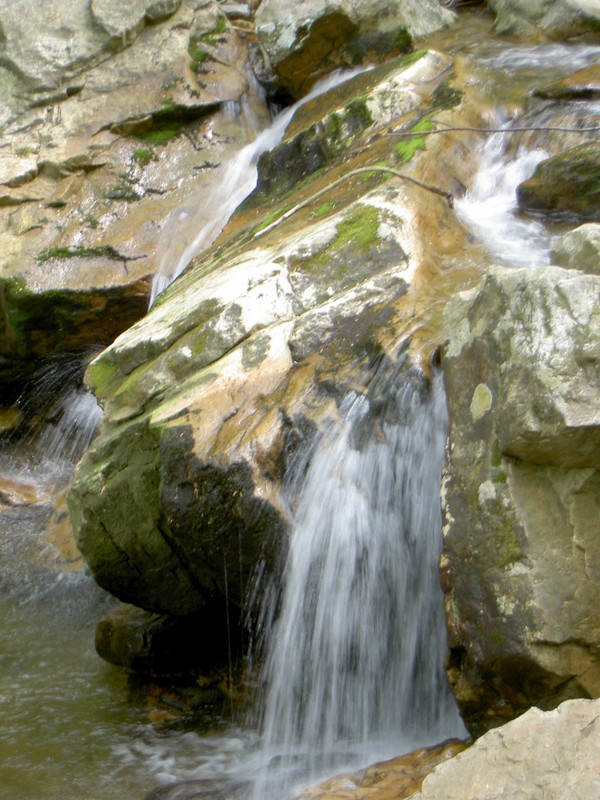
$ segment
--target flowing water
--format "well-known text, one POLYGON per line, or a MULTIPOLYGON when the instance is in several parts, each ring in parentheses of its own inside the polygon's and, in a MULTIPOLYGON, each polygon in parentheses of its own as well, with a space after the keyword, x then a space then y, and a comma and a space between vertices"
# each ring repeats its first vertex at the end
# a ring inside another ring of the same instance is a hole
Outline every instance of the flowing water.
MULTIPOLYGON (((379 393, 346 398, 338 427, 332 427, 306 456, 288 490, 295 526, 281 583, 270 588, 259 621, 271 630, 263 645, 267 651, 259 728, 239 728, 211 716, 193 730, 181 723, 157 723, 149 713, 148 696, 138 691, 123 672, 98 660, 93 648, 94 621, 114 603, 83 571, 72 571, 46 536, 53 512, 49 504, 62 491, 72 465, 93 434, 99 413, 94 401, 79 388, 68 388, 46 413, 51 425, 24 448, 7 447, 0 468, 7 501, 0 504, 0 697, 0 800, 140 800, 157 785, 156 800, 185 797, 186 788, 168 788, 180 781, 200 782, 210 797, 227 797, 244 781, 239 797, 271 797, 283 798, 286 792, 328 770, 397 754, 415 745, 463 731, 445 685, 443 623, 436 564, 440 546, 438 489, 445 425, 442 386, 437 378, 430 391, 398 377, 373 384, 379 393)), ((536 266, 546 261, 555 231, 517 213, 513 191, 544 154, 544 138, 532 141, 504 131, 484 140, 480 173, 467 195, 457 203, 459 213, 487 253, 488 262, 536 266)), ((548 103, 533 100, 525 118, 514 96, 522 97, 532 86, 597 61, 599 48, 559 45, 508 48, 496 42, 471 45, 464 30, 454 34, 455 46, 474 57, 473 79, 490 103, 490 126, 511 130, 526 121, 547 120, 548 103)), ((254 187, 258 154, 279 141, 290 111, 230 164, 221 198, 210 198, 210 206, 223 206, 219 219, 200 224, 203 213, 183 211, 186 252, 166 264, 155 295, 199 252, 210 244, 237 204, 254 187)), ((588 121, 598 123, 598 107, 577 105, 588 121)))
POLYGON ((364 764, 465 733, 446 682, 444 667, 445 645, 442 598, 437 567, 441 543, 439 488, 446 430, 445 402, 439 375, 428 393, 423 386, 401 377, 375 382, 377 398, 353 394, 342 404, 342 421, 321 437, 299 486, 293 485, 292 497, 298 497, 289 553, 283 573, 282 597, 277 580, 264 594, 263 626, 266 630, 262 735, 262 750, 267 766, 257 781, 254 798, 282 798, 293 781, 304 784, 333 770, 364 764))

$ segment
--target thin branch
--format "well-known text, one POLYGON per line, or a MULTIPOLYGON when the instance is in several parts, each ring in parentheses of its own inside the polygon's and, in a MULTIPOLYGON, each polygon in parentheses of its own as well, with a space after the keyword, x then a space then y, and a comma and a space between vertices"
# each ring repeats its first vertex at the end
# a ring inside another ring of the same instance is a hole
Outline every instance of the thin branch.
POLYGON ((446 191, 436 186, 424 182, 410 176, 404 174, 393 168, 380 166, 373 166, 371 167, 363 167, 355 169, 345 174, 297 205, 293 207, 283 214, 270 224, 261 230, 256 232, 253 238, 257 238, 265 234, 282 222, 284 221, 348 179, 357 175, 375 172, 387 173, 416 185, 428 191, 443 197, 452 209, 454 200, 452 193, 446 191))

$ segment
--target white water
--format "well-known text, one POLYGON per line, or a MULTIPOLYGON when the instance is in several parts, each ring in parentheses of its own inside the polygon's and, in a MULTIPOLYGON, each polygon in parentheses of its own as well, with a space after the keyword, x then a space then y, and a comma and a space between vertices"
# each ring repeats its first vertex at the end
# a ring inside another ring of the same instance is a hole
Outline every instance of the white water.
POLYGON ((530 149, 522 145, 514 155, 507 155, 506 148, 510 133, 497 132, 489 136, 482 150, 480 166, 472 186, 466 194, 455 202, 456 211, 466 225, 485 246, 491 259, 496 263, 511 267, 540 267, 549 263, 551 238, 547 228, 541 221, 519 214, 516 193, 518 185, 533 175, 536 166, 549 155, 540 148, 530 149))
MULTIPOLYGON (((190 242, 173 258, 172 252, 166 252, 153 283, 150 301, 151 307, 157 298, 182 272, 195 256, 207 249, 215 240, 235 210, 257 185, 257 166, 260 155, 279 144, 292 117, 297 109, 311 100, 340 84, 363 72, 364 68, 353 70, 337 71, 317 83, 305 97, 276 117, 271 125, 261 133, 249 144, 242 148, 226 167, 221 183, 217 191, 209 196, 197 195, 195 208, 180 212, 179 235, 190 242)), ((251 128, 254 122, 248 118, 248 112, 242 107, 247 122, 251 128)))
POLYGON ((262 679, 265 689, 262 746, 264 768, 255 785, 254 799, 288 797, 291 784, 304 785, 333 770, 355 767, 466 733, 447 686, 444 668, 446 646, 438 563, 441 545, 439 485, 446 430, 446 411, 441 379, 436 379, 428 397, 410 382, 384 385, 384 406, 374 417, 371 400, 358 394, 346 399, 340 424, 320 440, 301 484, 280 601, 276 584, 267 592, 262 622, 268 630, 265 645, 267 659, 262 679), (270 624, 277 603, 281 606, 276 620, 270 624))

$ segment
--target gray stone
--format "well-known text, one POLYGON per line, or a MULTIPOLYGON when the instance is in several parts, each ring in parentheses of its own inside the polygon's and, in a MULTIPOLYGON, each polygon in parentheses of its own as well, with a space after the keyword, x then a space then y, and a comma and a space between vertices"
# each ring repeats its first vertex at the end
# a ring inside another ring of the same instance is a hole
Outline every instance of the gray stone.
POLYGON ((478 739, 472 747, 436 767, 424 780, 421 790, 410 796, 409 800, 539 800, 596 800, 600 795, 600 701, 574 700, 562 704, 555 710, 545 713, 534 707, 520 718, 490 732, 478 739))
POLYGON ((577 228, 561 237, 552 249, 551 258, 556 265, 596 275, 600 274, 600 223, 588 223, 577 228))
POLYGON ((452 656, 450 676, 467 724, 477 732, 538 702, 552 706, 569 696, 600 695, 600 589, 600 541, 597 534, 597 511, 600 504, 600 408, 597 397, 600 372, 600 278, 554 267, 537 271, 492 269, 479 288, 458 296, 447 306, 445 321, 448 339, 443 360, 450 418, 449 441, 443 491, 445 519, 443 569, 452 656))
POLYGON ((543 34, 556 38, 568 38, 585 34, 598 38, 600 18, 600 3, 596 0, 488 0, 488 5, 497 13, 496 28, 499 32, 531 37, 538 37, 543 34))
POLYGON ((296 95, 301 95, 319 78, 336 68, 359 63, 367 57, 381 60, 386 55, 409 50, 413 39, 433 33, 453 21, 454 15, 435 0, 405 0, 401 3, 390 3, 386 0, 333 0, 325 5, 319 0, 305 0, 301 3, 276 0, 263 0, 256 14, 256 29, 272 65, 286 86, 296 95))

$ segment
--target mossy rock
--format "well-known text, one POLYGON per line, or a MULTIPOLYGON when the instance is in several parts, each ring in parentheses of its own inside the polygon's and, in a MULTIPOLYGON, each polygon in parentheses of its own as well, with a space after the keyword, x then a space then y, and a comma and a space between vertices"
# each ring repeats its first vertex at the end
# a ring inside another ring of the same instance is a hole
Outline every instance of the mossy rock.
POLYGON ((540 163, 530 179, 520 184, 517 190, 518 205, 522 210, 581 221, 600 221, 600 144, 592 143, 573 148, 540 163))

